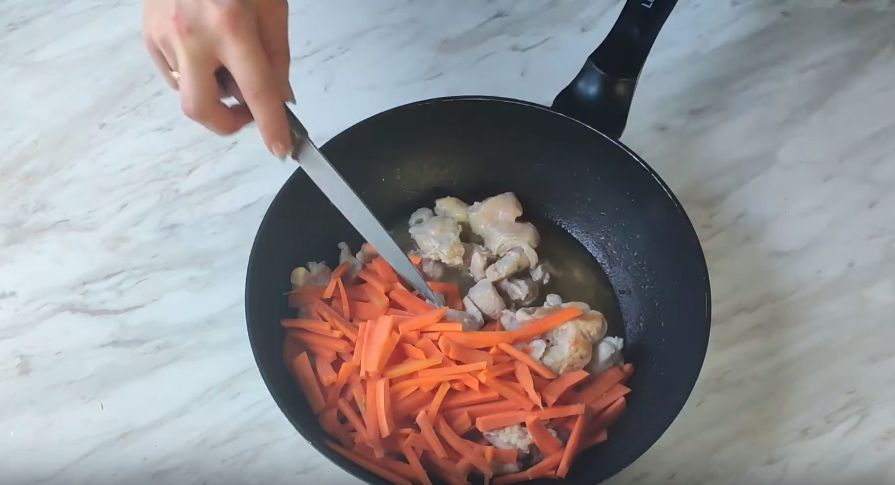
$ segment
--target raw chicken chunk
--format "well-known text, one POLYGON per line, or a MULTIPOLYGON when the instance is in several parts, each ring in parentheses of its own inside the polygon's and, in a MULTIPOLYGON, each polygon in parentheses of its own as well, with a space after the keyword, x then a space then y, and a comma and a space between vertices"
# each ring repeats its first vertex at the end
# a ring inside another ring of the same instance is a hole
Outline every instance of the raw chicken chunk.
POLYGON ((518 424, 499 429, 485 432, 482 434, 486 440, 498 449, 516 449, 525 454, 530 453, 530 448, 534 442, 530 432, 524 427, 518 424))
POLYGON ((428 281, 439 281, 444 278, 446 266, 442 263, 428 258, 423 258, 420 267, 420 269, 428 281))
POLYGON ((458 222, 468 222, 468 215, 469 205, 457 198, 453 197, 446 197, 436 200, 435 206, 435 214, 451 218, 458 222))
POLYGON ((529 273, 531 277, 534 281, 545 285, 549 283, 553 271, 547 263, 543 263, 531 269, 529 273))
MULTIPOLYGON (((443 262, 451 266, 461 266, 463 262, 464 248, 460 240, 461 227, 455 220, 444 216, 434 216, 426 219, 410 227, 409 231, 411 236, 419 248, 422 257, 443 262)), ((415 218, 411 218, 412 223, 415 218)))
POLYGON ((351 251, 349 246, 345 242, 341 242, 337 244, 340 250, 339 263, 349 262, 350 266, 349 270, 344 275, 343 279, 346 284, 354 280, 358 272, 360 272, 363 268, 363 264, 354 255, 351 251))
POLYGON ((531 260, 530 266, 537 264, 538 260, 537 255, 533 250, 539 245, 539 234, 534 226, 530 223, 510 222, 500 222, 488 227, 483 234, 479 234, 484 238, 484 245, 495 254, 502 256, 512 249, 517 248, 523 248, 525 253, 531 260))
POLYGON ((486 278, 486 269, 494 262, 495 258, 493 254, 486 248, 478 244, 472 243, 464 243, 465 252, 464 255, 464 265, 476 281, 478 281, 486 278))
POLYGON ((471 229, 476 234, 482 236, 487 232, 489 228, 499 222, 513 222, 522 215, 522 207, 520 202, 512 192, 509 192, 483 200, 485 201, 474 203, 468 210, 468 217, 471 229))
POLYGON ((506 309, 505 303, 491 282, 486 279, 480 281, 469 290, 467 297, 482 313, 492 319, 499 319, 502 311, 506 309))
POLYGON ((536 282, 531 279, 525 278, 508 278, 497 283, 497 287, 507 299, 517 305, 524 306, 532 303, 538 296, 539 288, 536 282))
POLYGON ((484 325, 484 318, 481 312, 467 295, 463 300, 465 311, 461 311, 452 309, 448 310, 446 314, 445 319, 449 321, 457 321, 461 323, 463 327, 463 331, 479 331, 484 325))
POLYGON ((329 282, 331 278, 332 272, 328 266, 322 262, 309 262, 307 268, 303 267, 296 268, 291 274, 291 282, 294 289, 300 288, 306 286, 326 286, 329 282))
POLYGON ((411 214, 409 221, 409 226, 413 226, 421 224, 436 216, 431 209, 427 208, 420 208, 411 214))
POLYGON ((493 282, 497 282, 505 279, 513 275, 530 267, 531 263, 529 258, 521 247, 517 247, 510 250, 502 257, 493 264, 487 268, 485 273, 487 278, 493 282))
POLYGON ((624 360, 621 352, 624 345, 624 339, 617 337, 608 336, 601 340, 598 344, 594 346, 594 355, 590 363, 587 365, 586 370, 592 374, 596 375, 604 372, 614 366, 620 366, 624 365, 624 360))
POLYGON ((355 256, 358 261, 363 265, 370 263, 379 256, 375 251, 369 251, 369 245, 364 244, 359 252, 355 256))

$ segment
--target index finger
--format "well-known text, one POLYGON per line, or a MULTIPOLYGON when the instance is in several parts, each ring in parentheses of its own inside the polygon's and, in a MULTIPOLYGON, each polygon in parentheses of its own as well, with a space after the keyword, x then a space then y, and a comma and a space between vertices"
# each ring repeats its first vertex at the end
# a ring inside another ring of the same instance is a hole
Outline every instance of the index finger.
POLYGON ((285 157, 292 153, 292 145, 289 128, 285 112, 285 100, 272 72, 272 68, 257 36, 247 35, 237 42, 224 47, 221 60, 235 81, 258 126, 265 143, 271 152, 278 157, 285 157))

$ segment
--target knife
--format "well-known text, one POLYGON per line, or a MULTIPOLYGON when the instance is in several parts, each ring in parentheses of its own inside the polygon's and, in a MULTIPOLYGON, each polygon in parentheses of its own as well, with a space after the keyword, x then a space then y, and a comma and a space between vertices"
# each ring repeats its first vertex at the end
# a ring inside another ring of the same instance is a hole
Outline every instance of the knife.
POLYGON ((403 278, 430 303, 439 306, 443 304, 426 282, 422 275, 372 212, 308 136, 308 131, 287 106, 285 108, 293 143, 293 151, 291 156, 349 222, 378 252, 392 267, 403 278))

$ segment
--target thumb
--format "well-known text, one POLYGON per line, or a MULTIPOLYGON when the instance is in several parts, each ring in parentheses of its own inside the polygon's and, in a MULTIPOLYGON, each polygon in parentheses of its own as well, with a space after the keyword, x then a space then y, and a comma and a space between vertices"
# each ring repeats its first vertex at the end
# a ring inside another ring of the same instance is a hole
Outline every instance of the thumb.
POLYGON ((285 101, 295 103, 295 97, 289 79, 289 74, 291 58, 288 37, 288 3, 284 0, 261 0, 259 7, 258 27, 262 47, 269 60, 274 81, 285 101))

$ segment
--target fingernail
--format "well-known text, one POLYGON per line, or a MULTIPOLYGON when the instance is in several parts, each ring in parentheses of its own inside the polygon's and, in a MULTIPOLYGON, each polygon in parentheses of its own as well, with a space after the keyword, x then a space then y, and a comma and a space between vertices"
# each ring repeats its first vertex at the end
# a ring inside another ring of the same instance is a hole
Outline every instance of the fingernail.
POLYGON ((276 156, 283 160, 288 156, 289 156, 289 152, 283 143, 279 142, 275 142, 271 148, 272 153, 276 156))
POLYGON ((296 102, 295 95, 291 85, 288 87, 289 95, 288 102, 294 105, 296 102))

